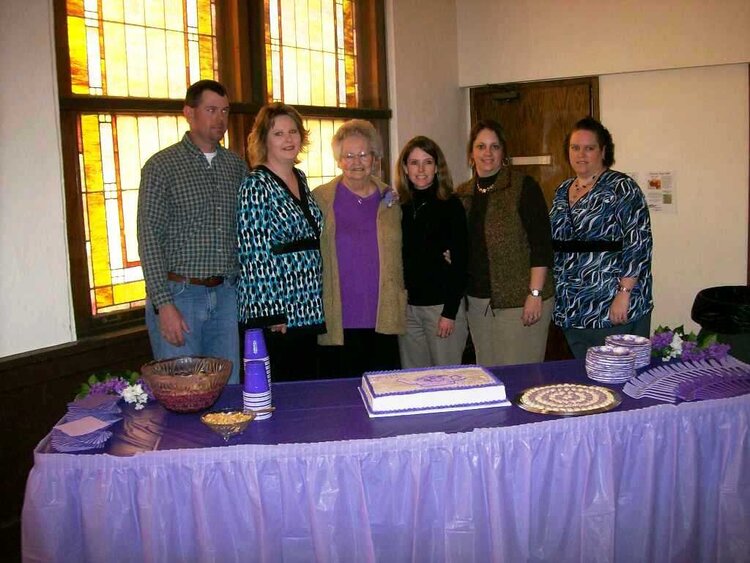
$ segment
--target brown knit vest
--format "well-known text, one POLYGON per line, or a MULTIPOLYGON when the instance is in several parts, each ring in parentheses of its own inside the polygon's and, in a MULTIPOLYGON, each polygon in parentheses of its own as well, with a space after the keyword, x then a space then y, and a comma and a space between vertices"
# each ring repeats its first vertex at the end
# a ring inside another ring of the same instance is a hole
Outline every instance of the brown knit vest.
MULTIPOLYGON (((495 182, 496 189, 488 194, 487 208, 484 228, 489 265, 492 308, 514 308, 523 306, 529 291, 530 261, 530 248, 527 235, 520 218, 518 210, 524 179, 523 175, 504 167, 500 172, 495 182)), ((458 187, 457 194, 461 199, 468 214, 470 210, 474 193, 474 178, 458 187)), ((553 291, 551 271, 549 272, 542 293, 545 299, 552 296, 553 291)))

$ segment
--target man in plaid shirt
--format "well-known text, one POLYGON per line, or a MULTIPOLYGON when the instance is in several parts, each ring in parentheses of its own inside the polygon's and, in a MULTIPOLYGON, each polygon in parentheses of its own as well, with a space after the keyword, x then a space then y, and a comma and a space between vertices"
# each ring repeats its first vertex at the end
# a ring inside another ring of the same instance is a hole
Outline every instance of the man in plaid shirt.
POLYGON ((238 272, 236 218, 238 188, 248 172, 245 160, 218 144, 227 131, 229 103, 225 87, 212 80, 201 80, 188 87, 183 113, 191 128, 181 141, 153 155, 142 168, 137 218, 139 250, 147 291, 146 320, 154 358, 161 359, 189 355, 214 356, 232 360, 233 368, 230 383, 239 383, 239 336, 237 318, 236 276, 238 272))

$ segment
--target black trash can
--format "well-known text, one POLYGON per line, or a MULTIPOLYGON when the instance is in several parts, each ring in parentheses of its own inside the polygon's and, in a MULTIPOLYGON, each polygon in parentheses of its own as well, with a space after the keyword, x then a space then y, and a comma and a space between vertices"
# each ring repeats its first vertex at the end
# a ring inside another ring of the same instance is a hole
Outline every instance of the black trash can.
POLYGON ((697 295, 692 307, 691 318, 701 326, 702 332, 707 331, 716 333, 718 341, 731 346, 730 354, 740 360, 750 363, 750 286, 720 286, 701 290, 697 295))

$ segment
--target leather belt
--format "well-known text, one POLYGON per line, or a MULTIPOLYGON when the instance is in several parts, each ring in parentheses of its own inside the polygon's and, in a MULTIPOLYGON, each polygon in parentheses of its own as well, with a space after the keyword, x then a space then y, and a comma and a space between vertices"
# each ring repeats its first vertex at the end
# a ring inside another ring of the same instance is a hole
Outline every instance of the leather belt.
POLYGON ((186 282, 192 285, 198 285, 208 287, 214 287, 222 284, 226 279, 222 276, 213 276, 205 278, 195 278, 182 276, 172 272, 167 272, 167 280, 178 282, 186 282))

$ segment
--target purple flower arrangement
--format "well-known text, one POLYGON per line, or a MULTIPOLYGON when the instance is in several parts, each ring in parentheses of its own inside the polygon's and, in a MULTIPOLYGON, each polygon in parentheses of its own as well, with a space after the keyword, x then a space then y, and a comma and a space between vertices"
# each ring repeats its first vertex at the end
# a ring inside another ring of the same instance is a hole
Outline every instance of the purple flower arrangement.
POLYGON ((140 378, 138 372, 128 371, 116 374, 91 375, 86 382, 82 384, 78 393, 76 399, 82 398, 90 394, 106 394, 119 396, 127 402, 133 404, 137 410, 144 408, 145 404, 154 399, 154 395, 144 380, 140 378))
POLYGON ((699 337, 692 333, 685 333, 684 327, 680 326, 674 329, 660 326, 656 330, 651 338, 652 356, 659 357, 665 362, 674 359, 678 359, 682 361, 699 361, 711 359, 720 360, 725 358, 729 352, 731 346, 717 342, 717 335, 713 333, 703 333, 699 337))

